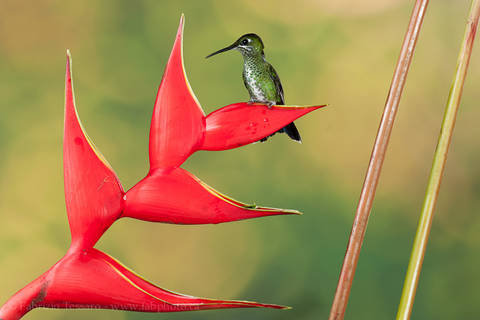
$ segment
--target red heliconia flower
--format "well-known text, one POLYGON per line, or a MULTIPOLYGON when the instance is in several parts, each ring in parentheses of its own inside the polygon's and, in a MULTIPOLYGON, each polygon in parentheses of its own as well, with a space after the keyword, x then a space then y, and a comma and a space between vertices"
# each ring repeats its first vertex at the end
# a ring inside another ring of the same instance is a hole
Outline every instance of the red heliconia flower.
POLYGON ((151 221, 185 224, 218 223, 271 215, 299 213, 294 210, 286 210, 245 205, 226 196, 213 189, 179 166, 196 150, 223 150, 237 147, 257 141, 273 133, 299 117, 320 107, 275 106, 270 109, 264 105, 233 104, 205 116, 188 83, 183 66, 182 49, 183 20, 182 16, 175 43, 160 86, 155 105, 150 134, 150 170, 146 177, 125 193, 114 171, 94 146, 81 126, 74 102, 71 74, 71 57, 67 55, 65 98, 64 171, 66 205, 72 240, 71 245, 65 256, 44 274, 19 291, 0 308, 0 320, 18 319, 33 308, 41 307, 56 308, 99 308, 151 312, 164 312, 243 307, 258 307, 285 308, 281 306, 243 301, 215 300, 182 295, 159 288, 143 279, 111 257, 93 247, 106 230, 120 217, 129 217, 151 221))

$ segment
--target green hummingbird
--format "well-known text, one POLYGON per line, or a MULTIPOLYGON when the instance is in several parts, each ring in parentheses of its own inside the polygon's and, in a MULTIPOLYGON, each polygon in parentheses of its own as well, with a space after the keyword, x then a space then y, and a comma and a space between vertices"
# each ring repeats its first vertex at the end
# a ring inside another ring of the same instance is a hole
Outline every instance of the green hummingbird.
MULTIPOLYGON (((255 102, 268 104, 270 107, 274 105, 284 105, 284 94, 280 79, 277 73, 270 63, 265 60, 264 50, 264 45, 262 39, 256 34, 250 33, 241 36, 239 39, 229 46, 219 50, 207 56, 207 58, 220 53, 234 49, 238 51, 242 54, 244 60, 243 71, 243 82, 249 93, 250 97, 250 104, 255 102)), ((284 132, 292 139, 301 143, 301 137, 294 123, 293 122, 276 132, 284 132)), ((268 137, 259 140, 262 142, 266 141, 268 137)))

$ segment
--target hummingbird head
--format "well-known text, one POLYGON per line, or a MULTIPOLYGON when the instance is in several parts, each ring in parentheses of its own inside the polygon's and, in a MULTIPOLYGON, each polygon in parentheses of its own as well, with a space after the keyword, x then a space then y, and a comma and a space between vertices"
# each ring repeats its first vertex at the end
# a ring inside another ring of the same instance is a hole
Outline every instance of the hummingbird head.
POLYGON ((229 46, 219 50, 205 57, 208 58, 219 53, 220 53, 234 49, 240 52, 243 56, 262 55, 263 57, 263 52, 264 46, 262 41, 260 37, 253 33, 243 35, 229 46))

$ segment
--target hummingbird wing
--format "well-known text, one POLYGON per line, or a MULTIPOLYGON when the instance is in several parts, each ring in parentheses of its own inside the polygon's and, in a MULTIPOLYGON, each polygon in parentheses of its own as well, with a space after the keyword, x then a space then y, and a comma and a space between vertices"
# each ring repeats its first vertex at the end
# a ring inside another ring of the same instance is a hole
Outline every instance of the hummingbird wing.
MULTIPOLYGON (((277 99, 276 103, 281 105, 285 105, 283 88, 280 79, 274 68, 269 64, 268 69, 269 67, 269 74, 271 78, 275 85, 277 96, 276 100, 277 99)), ((286 126, 278 131, 276 132, 284 132, 292 139, 298 142, 301 142, 301 137, 298 130, 293 122, 292 122, 286 126)))
POLYGON ((279 77, 277 73, 271 64, 268 64, 268 72, 271 78, 275 85, 277 95, 277 99, 276 103, 279 105, 285 105, 283 88, 279 77))

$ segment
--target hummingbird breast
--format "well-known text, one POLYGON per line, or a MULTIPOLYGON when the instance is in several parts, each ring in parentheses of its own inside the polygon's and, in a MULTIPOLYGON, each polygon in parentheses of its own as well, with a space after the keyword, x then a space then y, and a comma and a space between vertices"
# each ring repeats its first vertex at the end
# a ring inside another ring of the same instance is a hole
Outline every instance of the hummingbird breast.
POLYGON ((273 81, 268 72, 267 65, 269 63, 262 59, 262 61, 255 61, 259 59, 245 59, 244 63, 243 78, 244 84, 248 91, 250 96, 250 100, 254 102, 277 102, 277 95, 275 91, 275 85, 273 81))

